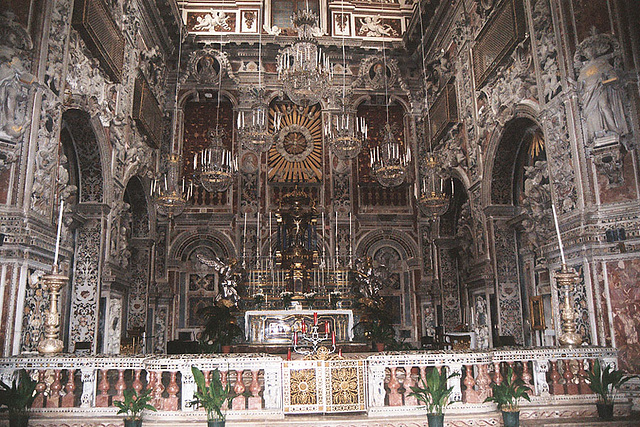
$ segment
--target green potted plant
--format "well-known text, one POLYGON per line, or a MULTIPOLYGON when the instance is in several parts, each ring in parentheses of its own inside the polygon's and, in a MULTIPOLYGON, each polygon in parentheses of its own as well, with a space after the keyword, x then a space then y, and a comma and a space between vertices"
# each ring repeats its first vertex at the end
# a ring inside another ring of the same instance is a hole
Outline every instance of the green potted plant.
POLYGON ((127 414, 124 418, 124 427, 142 427, 142 410, 158 411, 155 407, 149 403, 152 398, 151 393, 152 389, 145 389, 139 395, 135 389, 124 390, 124 400, 120 401, 114 401, 113 404, 119 408, 118 414, 127 414))
POLYGON ((237 323, 237 320, 228 305, 223 303, 219 303, 199 310, 198 314, 204 317, 206 323, 200 337, 200 343, 205 352, 229 353, 231 344, 243 335, 243 331, 237 323))
POLYGON ((26 370, 20 369, 17 375, 10 386, 0 380, 0 406, 6 406, 9 413, 9 423, 10 427, 26 427, 28 424, 31 406, 35 400, 36 392, 36 386, 37 382, 31 378, 26 370))
POLYGON ((207 386, 204 374, 199 368, 193 366, 191 368, 197 388, 194 394, 194 400, 190 402, 190 405, 203 407, 207 413, 208 427, 224 427, 226 418, 225 414, 222 410, 223 406, 229 398, 231 388, 229 384, 222 384, 220 372, 216 368, 212 373, 212 378, 207 386))
POLYGON ((415 397, 426 406, 428 423, 429 427, 442 427, 444 424, 444 410, 449 403, 449 397, 454 387, 448 387, 448 380, 460 374, 453 373, 447 377, 446 368, 442 367, 440 372, 434 367, 426 376, 426 382, 423 378, 418 385, 412 386, 410 395, 415 397))
POLYGON ((609 420, 613 419, 613 409, 615 396, 620 387, 626 382, 638 376, 636 375, 626 375, 621 371, 610 365, 607 365, 602 369, 599 359, 595 359, 591 370, 587 372, 586 380, 590 388, 598 397, 598 401, 596 404, 599 417, 605 420, 609 420))
POLYGON ((491 384, 492 390, 492 396, 486 398, 484 402, 495 402, 502 414, 505 427, 519 427, 519 416, 520 412, 518 402, 521 398, 530 401, 528 393, 532 391, 531 388, 526 385, 522 379, 518 378, 514 378, 513 369, 509 366, 506 377, 501 384, 491 384))

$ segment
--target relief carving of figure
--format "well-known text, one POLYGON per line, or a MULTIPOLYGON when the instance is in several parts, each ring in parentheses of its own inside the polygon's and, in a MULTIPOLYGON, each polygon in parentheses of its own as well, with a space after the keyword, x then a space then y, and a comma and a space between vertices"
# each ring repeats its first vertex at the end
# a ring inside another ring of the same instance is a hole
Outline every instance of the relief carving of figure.
POLYGON ((388 24, 383 24, 380 16, 368 16, 360 19, 361 26, 358 32, 359 35, 363 35, 366 37, 394 37, 398 35, 396 30, 395 30, 388 24))
POLYGON ((578 89, 582 106, 588 140, 612 134, 621 136, 627 134, 629 130, 625 116, 623 98, 623 88, 619 80, 619 76, 613 65, 615 59, 611 44, 603 42, 598 35, 594 35, 587 42, 575 55, 583 61, 578 77, 578 89))
POLYGON ((197 23, 193 26, 193 30, 198 31, 214 31, 218 28, 215 27, 220 27, 225 30, 232 30, 227 21, 229 17, 225 12, 211 9, 209 14, 202 16, 196 17, 197 23))

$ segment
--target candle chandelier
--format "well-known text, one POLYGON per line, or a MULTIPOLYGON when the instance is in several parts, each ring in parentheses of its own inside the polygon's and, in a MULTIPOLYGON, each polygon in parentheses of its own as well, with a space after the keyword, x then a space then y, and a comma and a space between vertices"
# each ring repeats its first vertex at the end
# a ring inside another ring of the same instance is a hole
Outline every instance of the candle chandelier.
POLYGON ((178 178, 180 166, 180 156, 174 153, 168 155, 167 160, 167 171, 163 178, 154 180, 151 185, 151 194, 156 203, 158 213, 171 219, 181 214, 185 209, 191 188, 189 188, 185 195, 185 180, 183 179, 181 185, 178 184, 178 178))
POLYGON ((252 90, 251 96, 252 100, 250 107, 250 111, 240 111, 237 118, 237 125, 239 141, 247 149, 260 153, 268 151, 272 145, 274 134, 269 132, 269 106, 264 88, 262 84, 262 31, 259 29, 262 22, 262 7, 258 21, 259 35, 258 76, 258 88, 252 90))
POLYGON ((233 182, 237 169, 237 160, 230 150, 225 146, 224 139, 225 132, 220 126, 220 113, 222 73, 222 66, 220 66, 218 86, 216 116, 216 126, 207 130, 207 137, 209 142, 209 146, 198 153, 194 156, 194 174, 197 181, 207 192, 223 192, 227 190, 233 182))
POLYGON ((282 82, 284 91, 291 101, 300 106, 305 106, 317 104, 327 96, 332 72, 328 58, 319 47, 314 35, 317 31, 317 25, 318 19, 316 14, 307 8, 294 13, 291 20, 298 33, 298 37, 292 46, 285 49, 278 55, 277 64, 278 78, 282 82))
POLYGON ((382 142, 371 151, 370 158, 370 166, 377 181, 386 188, 399 186, 405 180, 407 168, 411 161, 411 156, 410 149, 404 150, 402 145, 395 136, 390 125, 387 121, 382 131, 382 142))
MULTIPOLYGON (((404 150, 403 146, 394 134, 389 118, 389 107, 390 101, 388 93, 388 79, 385 43, 383 37, 382 41, 384 86, 385 90, 386 118, 386 123, 382 130, 382 141, 370 154, 370 167, 377 181, 383 186, 388 188, 395 187, 404 182, 411 159, 410 149, 404 150)), ((381 4, 384 9, 384 3, 381 4)))
MULTIPOLYGON (((426 59, 424 42, 421 40, 422 52, 422 62, 425 96, 425 101, 426 123, 425 136, 428 140, 429 152, 425 158, 424 163, 424 171, 419 195, 416 183, 416 198, 420 209, 424 215, 434 220, 447 212, 450 202, 450 197, 444 190, 444 181, 440 175, 438 169, 439 167, 437 159, 432 150, 431 141, 431 128, 428 97, 428 90, 425 63, 426 59)), ((423 20, 421 10, 420 13, 421 34, 424 34, 423 20)), ((452 193, 453 195, 453 183, 451 183, 452 193)))
MULTIPOLYGON (((185 181, 183 177, 181 186, 178 184, 180 172, 180 156, 175 153, 170 153, 167 158, 167 171, 164 177, 155 179, 151 185, 151 195, 155 200, 158 213, 171 219, 181 214, 185 209, 189 195, 185 193, 185 181)), ((173 146, 173 142, 176 138, 176 130, 178 127, 178 100, 182 43, 182 25, 179 34, 178 48, 177 71, 172 129, 172 140, 170 145, 173 146)))
POLYGON ((222 192, 227 190, 233 182, 234 177, 237 170, 237 158, 234 157, 230 149, 226 148, 223 138, 225 132, 217 126, 208 130, 207 134, 210 145, 198 153, 194 159, 194 165, 196 165, 196 176, 198 183, 204 187, 207 192, 222 192))
MULTIPOLYGON (((358 118, 355 110, 349 108, 347 101, 347 92, 346 85, 347 73, 345 49, 345 37, 343 32, 342 40, 343 80, 341 110, 331 113, 325 126, 325 138, 328 142, 330 148, 334 155, 343 160, 351 160, 358 156, 362 146, 363 140, 366 140, 368 130, 364 118, 358 118)), ((344 17, 344 9, 341 16, 344 17)), ((344 8, 344 1, 342 7, 344 8)))

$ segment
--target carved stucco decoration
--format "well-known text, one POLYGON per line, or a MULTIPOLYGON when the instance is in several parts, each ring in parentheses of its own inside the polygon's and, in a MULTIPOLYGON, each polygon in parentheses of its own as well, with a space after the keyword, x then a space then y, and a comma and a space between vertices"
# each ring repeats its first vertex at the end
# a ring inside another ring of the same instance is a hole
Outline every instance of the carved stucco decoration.
POLYGON ((534 41, 539 62, 542 87, 539 92, 541 96, 541 102, 548 102, 552 99, 562 90, 562 86, 556 48, 557 45, 555 37, 550 6, 548 0, 537 0, 533 6, 532 14, 535 37, 534 41))
POLYGON ((131 256, 131 252, 129 246, 132 230, 130 204, 120 201, 113 206, 108 217, 111 227, 110 235, 111 239, 110 246, 110 260, 124 269, 128 268, 131 256))
POLYGON ((140 69, 151 89, 159 104, 164 106, 166 97, 167 89, 166 84, 167 80, 166 65, 166 60, 158 45, 151 48, 140 52, 140 69))
MULTIPOLYGON (((33 45, 29 33, 18 23, 14 21, 15 16, 11 11, 4 11, 0 17, 0 140, 14 143, 18 142, 30 124, 30 119, 27 109, 33 89, 38 86, 35 76, 31 74, 30 65, 30 58, 33 45)), ((5 154, 5 164, 10 156, 5 154)))
MULTIPOLYGON (((363 59, 359 68, 359 74, 352 86, 353 88, 364 87, 375 90, 385 90, 385 79, 383 71, 385 67, 385 58, 381 55, 374 55, 363 59)), ((401 76, 397 61, 392 58, 386 58, 386 88, 392 88, 398 83, 403 90, 407 90, 406 84, 401 78, 401 76)))
POLYGON ((554 222, 551 214, 551 195, 548 180, 548 167, 546 161, 538 161, 532 166, 525 166, 525 176, 523 195, 520 205, 527 216, 521 223, 528 240, 532 244, 534 248, 538 248, 546 243, 552 231, 551 224, 554 222))
POLYGON ((468 274, 471 265, 475 257, 473 245, 473 238, 474 234, 473 229, 474 225, 469 201, 468 200, 460 207, 460 215, 458 219, 456 227, 455 240, 457 244, 456 250, 458 253, 459 268, 463 273, 468 274))
POLYGON ((238 85, 240 84, 238 77, 234 74, 226 52, 222 52, 218 50, 210 48, 203 48, 192 53, 187 64, 188 78, 200 84, 218 84, 220 77, 220 73, 226 73, 231 80, 238 85))

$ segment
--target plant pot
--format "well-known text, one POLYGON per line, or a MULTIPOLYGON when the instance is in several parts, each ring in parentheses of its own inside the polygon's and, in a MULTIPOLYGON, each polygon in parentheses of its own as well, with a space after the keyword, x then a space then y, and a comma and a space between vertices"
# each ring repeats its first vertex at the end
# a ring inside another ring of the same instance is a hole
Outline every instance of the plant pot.
POLYGON ((520 412, 518 411, 502 411, 502 415, 504 424, 505 427, 519 427, 519 416, 520 412))
POLYGON ((218 420, 208 420, 208 427, 225 427, 225 420, 221 420, 217 419, 218 420))
POLYGON ((381 343, 379 342, 374 344, 375 345, 375 349, 379 352, 380 352, 384 351, 385 347, 385 343, 381 343))
POLYGON ((429 414, 431 413, 427 414, 428 426, 431 427, 443 427, 444 425, 444 414, 429 414))
POLYGON ((124 419, 124 427, 141 427, 142 425, 142 419, 124 419))
POLYGON ((10 413, 9 416, 9 426, 12 427, 27 427, 29 422, 29 414, 27 413, 10 413))
POLYGON ((222 345, 221 348, 222 353, 225 354, 229 354, 231 351, 231 346, 229 345, 222 345))
POLYGON ((596 403, 597 411, 599 417, 604 420, 612 420, 613 418, 613 408, 614 404, 612 403, 596 403))

